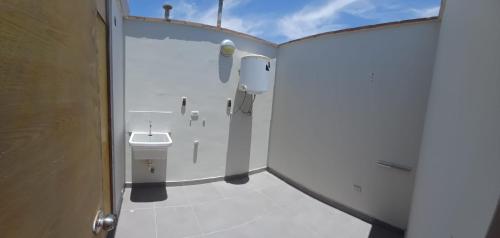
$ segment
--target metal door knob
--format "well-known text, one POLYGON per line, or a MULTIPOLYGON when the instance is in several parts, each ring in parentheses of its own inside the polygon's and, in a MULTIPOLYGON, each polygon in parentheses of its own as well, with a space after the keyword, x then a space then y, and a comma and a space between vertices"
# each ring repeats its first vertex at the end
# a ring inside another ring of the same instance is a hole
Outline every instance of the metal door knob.
POLYGON ((104 215, 104 213, 100 210, 99 210, 96 215, 92 226, 92 230, 94 234, 99 234, 102 230, 106 231, 110 231, 114 229, 116 225, 117 219, 116 215, 112 214, 104 215))

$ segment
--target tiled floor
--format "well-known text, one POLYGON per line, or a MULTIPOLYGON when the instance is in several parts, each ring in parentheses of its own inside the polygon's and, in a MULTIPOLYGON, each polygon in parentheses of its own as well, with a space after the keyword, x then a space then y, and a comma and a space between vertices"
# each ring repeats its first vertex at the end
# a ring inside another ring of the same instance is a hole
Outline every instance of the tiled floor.
POLYGON ((181 238, 185 237, 222 238, 294 238, 365 238, 372 237, 371 225, 316 200, 295 189, 267 172, 251 175, 247 183, 237 185, 224 182, 225 181, 196 185, 160 188, 127 188, 115 237, 120 238, 181 238))

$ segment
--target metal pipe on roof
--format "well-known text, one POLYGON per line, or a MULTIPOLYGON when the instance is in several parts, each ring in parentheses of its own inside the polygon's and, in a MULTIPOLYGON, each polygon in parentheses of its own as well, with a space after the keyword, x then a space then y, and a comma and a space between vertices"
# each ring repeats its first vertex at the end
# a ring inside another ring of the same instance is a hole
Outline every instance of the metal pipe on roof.
POLYGON ((223 4, 223 0, 219 0, 218 12, 217 25, 218 28, 221 28, 221 22, 222 14, 223 4))
POLYGON ((170 20, 170 13, 171 9, 173 9, 172 5, 168 4, 164 4, 163 7, 165 11, 164 16, 166 20, 170 20))

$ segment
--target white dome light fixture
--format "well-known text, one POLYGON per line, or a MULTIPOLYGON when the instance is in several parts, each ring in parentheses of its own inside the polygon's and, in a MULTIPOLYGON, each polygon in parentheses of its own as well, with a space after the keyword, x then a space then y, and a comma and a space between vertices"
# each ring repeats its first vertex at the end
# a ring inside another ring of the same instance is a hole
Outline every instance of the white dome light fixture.
POLYGON ((231 40, 227 39, 226 39, 221 42, 221 54, 224 56, 228 57, 233 55, 236 49, 235 45, 231 40))

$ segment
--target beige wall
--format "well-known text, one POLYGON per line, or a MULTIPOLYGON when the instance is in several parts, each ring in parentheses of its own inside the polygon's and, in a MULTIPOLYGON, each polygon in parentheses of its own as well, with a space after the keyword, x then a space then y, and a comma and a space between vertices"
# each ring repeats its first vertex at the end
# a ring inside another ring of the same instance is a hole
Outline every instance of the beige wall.
POLYGON ((239 77, 238 73, 241 57, 250 54, 262 54, 274 59, 277 50, 274 46, 237 35, 214 30, 177 24, 168 24, 164 22, 147 22, 140 20, 125 20, 126 82, 126 107, 127 129, 140 128, 147 130, 147 118, 153 118, 153 130, 164 130, 172 132, 173 146, 169 148, 167 161, 158 161, 155 165, 157 173, 151 175, 144 164, 131 159, 130 148, 127 148, 127 182, 156 182, 200 179, 234 174, 266 166, 273 91, 256 96, 252 117, 237 112, 231 116, 226 111, 227 98, 232 98, 234 107, 238 107, 244 95, 237 92, 239 77), (220 42, 225 39, 231 39, 236 45, 238 49, 233 57, 227 58, 220 55, 220 42), (190 111, 200 111, 200 118, 196 121, 190 121, 190 111), (181 107, 182 96, 187 96, 187 106, 184 112, 181 107), (131 111, 161 111, 166 113, 155 115, 159 113, 131 113, 131 111), (194 152, 193 140, 199 140, 198 152, 194 152))
POLYGON ((323 36, 285 45, 279 48, 270 142, 269 167, 308 188, 337 202, 398 227, 406 229, 415 172, 404 172, 377 166, 376 160, 385 160, 416 168, 417 161, 434 59, 438 29, 437 20, 323 36), (361 186, 361 192, 354 191, 354 185, 361 186))
POLYGON ((421 151, 408 234, 408 238, 435 237, 452 237, 456 238, 485 237, 500 196, 500 19, 500 0, 484 0, 476 1, 456 0, 448 1, 441 27, 435 67, 421 151))

